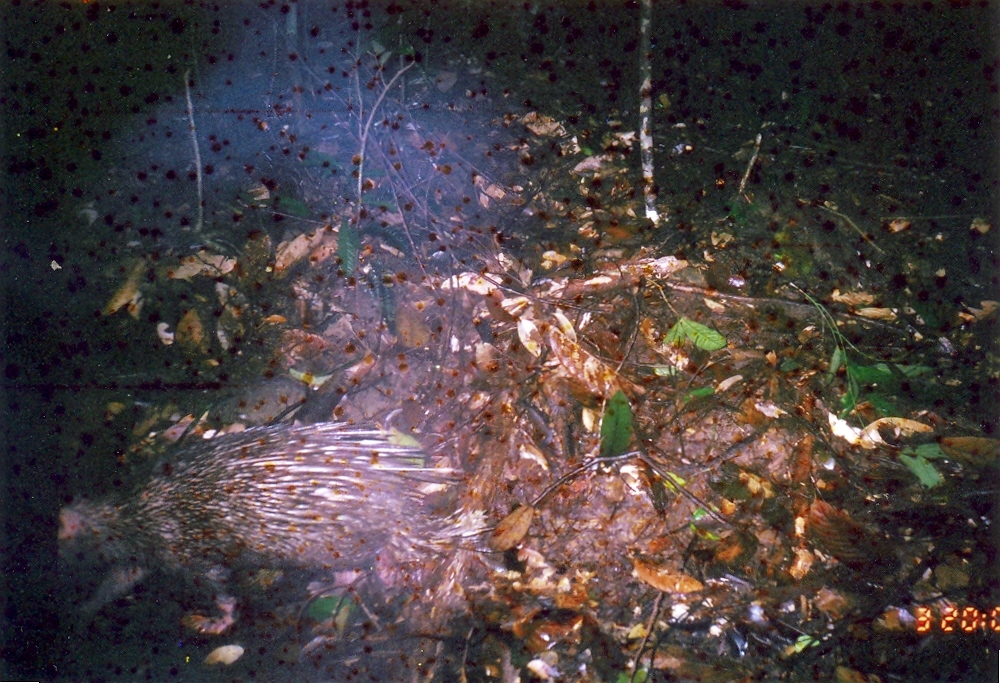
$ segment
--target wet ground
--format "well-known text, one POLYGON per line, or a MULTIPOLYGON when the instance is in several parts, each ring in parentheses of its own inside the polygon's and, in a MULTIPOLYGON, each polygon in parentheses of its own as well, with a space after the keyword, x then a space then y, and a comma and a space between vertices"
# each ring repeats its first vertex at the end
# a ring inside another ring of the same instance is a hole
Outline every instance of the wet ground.
POLYGON ((652 22, 652 129, 659 222, 644 213, 639 142, 639 7, 456 5, 434 12, 411 6, 246 5, 189 10, 91 5, 8 9, 4 202, 11 227, 4 252, 7 451, 5 662, 9 675, 68 680, 196 679, 661 680, 995 681, 1000 595, 997 568, 997 328, 996 7, 657 7, 652 22), (406 595, 371 580, 346 611, 337 589, 307 601, 308 572, 244 576, 236 624, 223 636, 202 635, 183 625, 185 615, 214 608, 197 579, 157 572, 88 615, 78 611, 103 581, 95 567, 59 568, 55 541, 58 510, 78 497, 124 496, 181 434, 290 421, 374 424, 414 437, 433 462, 463 472, 442 507, 483 516, 481 534, 455 545, 448 564, 406 595), (222 671, 201 663, 215 646, 243 645, 244 657, 222 671))

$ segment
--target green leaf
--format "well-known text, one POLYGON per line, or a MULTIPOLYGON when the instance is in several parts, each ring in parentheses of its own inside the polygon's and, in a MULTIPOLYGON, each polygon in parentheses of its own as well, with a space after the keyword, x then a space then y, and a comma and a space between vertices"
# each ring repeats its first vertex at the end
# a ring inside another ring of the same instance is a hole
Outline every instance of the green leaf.
MULTIPOLYGON (((894 368, 906 378, 914 378, 927 373, 933 369, 928 366, 916 365, 904 365, 894 364, 894 368)), ((892 371, 887 363, 878 363, 873 366, 886 373, 892 374, 892 371)))
POLYGON ((929 460, 934 459, 938 459, 946 457, 946 456, 938 443, 928 443, 917 446, 915 449, 905 449, 904 452, 912 450, 917 456, 925 458, 929 460))
POLYGON ((807 634, 801 634, 796 640, 794 647, 795 653, 800 653, 809 647, 814 647, 820 642, 812 636, 807 634))
POLYGON ((850 371, 854 379, 863 384, 868 384, 872 385, 891 380, 894 377, 888 367, 883 364, 877 365, 851 365, 850 371))
POLYGON ((273 204, 273 210, 282 213, 301 218, 307 218, 311 216, 311 212, 308 206, 300 200, 287 196, 275 196, 273 204))
POLYGON ((715 391, 714 387, 703 387, 692 390, 688 394, 688 398, 698 398, 707 397, 713 395, 715 391))
POLYGON ((350 224, 346 218, 342 220, 339 234, 337 251, 341 259, 341 267, 346 276, 352 276, 357 266, 360 249, 360 236, 356 226, 350 224))
POLYGON ((842 347, 837 346, 831 357, 829 364, 829 368, 827 373, 828 381, 832 381, 845 359, 845 353, 842 347))
POLYGON ((612 457, 620 455, 626 451, 632 436, 632 415, 627 396, 619 389, 608 402, 602 419, 600 457, 612 457))
POLYGON ((856 368, 852 365, 847 365, 848 386, 847 391, 841 399, 841 411, 839 417, 843 418, 856 408, 858 399, 860 395, 860 387, 855 375, 856 368))
POLYGON ((679 373, 676 367, 668 365, 657 365, 652 368, 654 375, 662 377, 676 377, 679 373))
POLYGON ((940 474, 928 460, 919 455, 912 457, 902 453, 898 457, 918 479, 922 485, 929 489, 941 483, 943 479, 940 474))
POLYGON ((350 601, 345 601, 343 597, 339 596, 323 596, 312 601, 309 605, 306 613, 309 618, 318 621, 323 621, 329 618, 335 614, 342 603, 350 603, 350 601))
POLYGON ((677 488, 686 486, 686 480, 672 472, 666 472, 667 477, 663 480, 666 487, 671 490, 677 490, 677 488))
POLYGON ((697 347, 706 351, 715 351, 726 347, 726 339, 720 333, 700 323, 695 322, 685 317, 681 317, 672 327, 665 336, 664 343, 679 346, 686 340, 690 340, 697 347))

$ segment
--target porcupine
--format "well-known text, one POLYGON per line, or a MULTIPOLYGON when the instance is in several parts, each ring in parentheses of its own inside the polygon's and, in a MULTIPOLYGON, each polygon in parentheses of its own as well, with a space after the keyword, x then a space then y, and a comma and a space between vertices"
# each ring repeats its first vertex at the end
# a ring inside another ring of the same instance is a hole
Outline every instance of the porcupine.
POLYGON ((238 434, 193 441, 181 447, 175 457, 160 466, 141 488, 121 502, 80 502, 61 511, 59 536, 64 552, 95 553, 118 569, 89 602, 97 610, 109 599, 104 593, 122 592, 143 577, 143 570, 157 566, 208 576, 219 567, 295 567, 330 573, 347 570, 374 573, 386 589, 417 588, 462 538, 477 534, 453 515, 434 509, 428 500, 431 490, 455 484, 453 470, 427 466, 425 453, 417 447, 393 444, 379 429, 334 423, 322 423, 300 426, 281 425, 248 429, 238 434))

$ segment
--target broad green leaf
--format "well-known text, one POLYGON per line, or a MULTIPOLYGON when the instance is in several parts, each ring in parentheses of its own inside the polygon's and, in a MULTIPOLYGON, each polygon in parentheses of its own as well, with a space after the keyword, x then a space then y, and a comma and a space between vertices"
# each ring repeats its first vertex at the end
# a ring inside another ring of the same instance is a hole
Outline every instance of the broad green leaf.
POLYGON ((715 391, 714 387, 700 387, 702 388, 695 389, 689 392, 688 395, 691 398, 700 398, 709 396, 713 395, 715 391))
POLYGON ((829 368, 827 375, 828 381, 833 379, 845 359, 845 354, 843 348, 839 346, 837 346, 830 359, 829 368))
POLYGON ((946 456, 938 443, 928 443, 920 445, 913 449, 905 449, 904 452, 912 450, 917 456, 922 457, 929 460, 934 459, 938 459, 946 457, 946 456))
POLYGON ((689 340, 699 348, 706 351, 715 351, 726 347, 726 340, 720 333, 700 323, 695 322, 685 317, 681 317, 671 328, 665 336, 664 343, 680 346, 685 340, 689 340))
POLYGON ((797 639, 794 646, 794 650, 796 653, 800 653, 809 647, 814 647, 820 642, 812 636, 807 634, 802 634, 797 639))
MULTIPOLYGON (((928 366, 916 365, 902 365, 896 364, 895 369, 899 371, 902 375, 908 378, 914 378, 927 373, 933 369, 928 366)), ((873 366, 886 373, 893 374, 887 363, 878 363, 873 366)))
POLYGON ((862 384, 876 384, 891 380, 893 377, 892 373, 885 364, 867 366, 861 365, 850 365, 850 372, 855 380, 862 384))
POLYGON ((310 602, 306 613, 309 618, 318 621, 323 621, 330 618, 337 612, 340 605, 345 603, 349 604, 350 600, 345 601, 343 597, 339 596, 322 596, 310 602))
POLYGON ((354 275, 353 274, 357 266, 360 247, 360 236, 356 226, 350 224, 346 217, 342 222, 340 229, 338 241, 338 254, 341 259, 341 267, 346 276, 354 275))
POLYGON ((899 458, 918 479, 922 485, 929 489, 941 483, 944 480, 934 466, 923 457, 919 455, 913 457, 900 453, 899 458))
POLYGON ((675 490, 680 487, 684 487, 686 484, 686 480, 672 472, 667 472, 663 483, 671 490, 675 490))
POLYGON ((612 457, 620 455, 626 451, 632 436, 632 415, 627 396, 619 389, 607 403, 601 425, 601 440, 600 453, 601 457, 612 457))
POLYGON ((292 197, 282 195, 274 197, 273 208, 274 211, 290 215, 301 218, 307 218, 311 216, 311 211, 305 203, 292 197))

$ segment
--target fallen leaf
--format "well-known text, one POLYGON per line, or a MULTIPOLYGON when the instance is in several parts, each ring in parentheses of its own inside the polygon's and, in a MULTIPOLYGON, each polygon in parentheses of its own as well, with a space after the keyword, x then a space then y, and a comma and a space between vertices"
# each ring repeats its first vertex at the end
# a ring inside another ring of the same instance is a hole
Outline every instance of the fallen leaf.
POLYGON ((145 269, 145 260, 140 260, 133 267, 125 281, 112 297, 102 310, 103 315, 111 315, 126 305, 131 316, 137 317, 141 307, 141 295, 139 288, 141 278, 145 269))
POLYGON ((874 295, 862 292, 841 293, 837 288, 831 293, 831 300, 851 306, 865 305, 869 305, 875 301, 874 295))
POLYGON ((976 466, 987 466, 996 462, 1000 456, 1000 440, 977 437, 947 437, 941 439, 940 444, 941 449, 947 456, 964 463, 976 466))
POLYGON ((533 518, 534 508, 528 505, 523 505, 506 516, 495 528, 488 542, 491 549, 497 552, 505 552, 517 546, 527 533, 533 518))
POLYGON ((240 659, 244 653, 244 647, 234 644, 217 647, 205 658, 204 663, 210 665, 220 664, 229 665, 240 659))
POLYGON ((970 231, 980 234, 985 234, 989 232, 991 228, 991 224, 984 219, 976 217, 970 226, 970 231))
POLYGON ((230 258, 216 254, 212 254, 204 250, 201 250, 195 254, 181 258, 179 264, 174 268, 168 269, 166 274, 169 279, 186 280, 198 275, 204 274, 212 276, 230 273, 236 266, 236 259, 230 258))
POLYGON ((796 580, 800 580, 808 574, 815 560, 815 556, 807 549, 798 547, 795 551, 795 558, 788 570, 789 575, 796 580))
POLYGON ((631 559, 634 566, 635 575, 646 584, 658 590, 672 594, 685 594, 702 590, 704 586, 700 581, 686 574, 672 571, 663 566, 634 555, 631 559))
POLYGON ((862 308, 855 311, 857 315, 871 319, 887 321, 890 322, 896 320, 896 313, 891 308, 877 308, 871 307, 869 308, 862 308))
MULTIPOLYGON (((590 393, 608 399, 621 389, 615 369, 598 358, 570 339, 555 327, 551 327, 548 336, 549 346, 563 371, 572 378, 580 382, 590 393)), ((521 333, 521 327, 519 322, 519 336, 521 333)))
POLYGON ((196 309, 188 309, 178 322, 175 335, 176 341, 182 346, 191 351, 196 351, 207 352, 208 348, 206 338, 205 330, 196 309))

